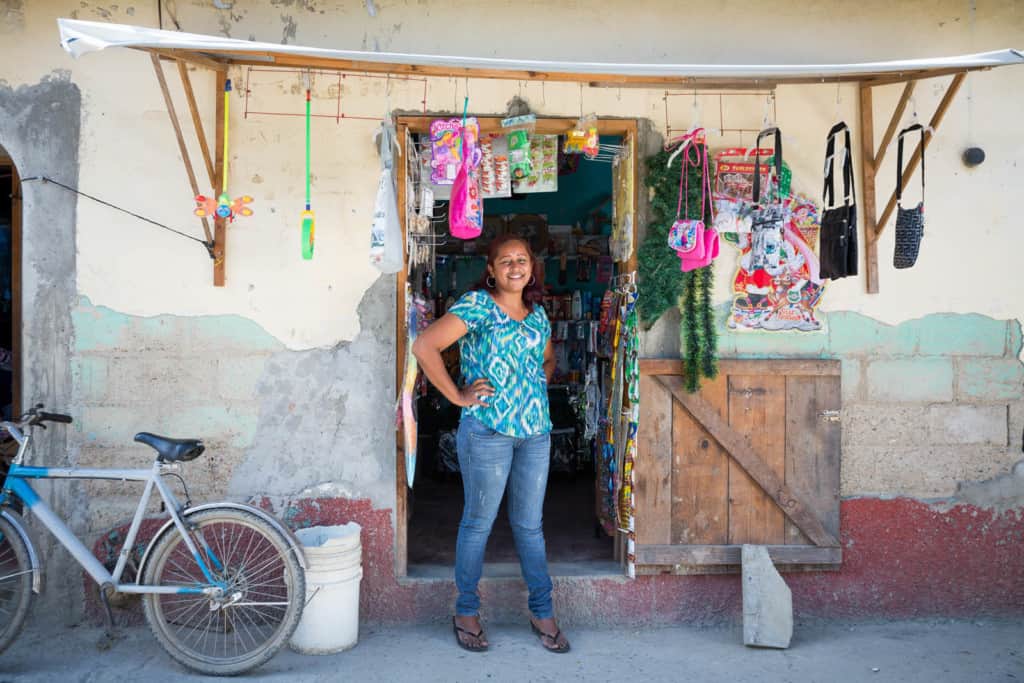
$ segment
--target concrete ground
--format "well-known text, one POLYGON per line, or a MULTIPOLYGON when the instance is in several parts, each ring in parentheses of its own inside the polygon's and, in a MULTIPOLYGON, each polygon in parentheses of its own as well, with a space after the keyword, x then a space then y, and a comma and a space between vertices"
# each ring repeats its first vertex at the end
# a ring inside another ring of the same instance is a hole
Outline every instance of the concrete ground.
MULTIPOLYGON (((364 627, 357 648, 333 656, 302 656, 286 650, 245 679, 264 681, 447 681, 730 681, 855 682, 1024 681, 1024 624, 1019 621, 980 620, 976 621, 907 621, 868 623, 809 622, 798 625, 789 651, 745 649, 740 627, 699 628, 682 626, 623 630, 576 628, 570 634, 574 650, 564 656, 544 652, 525 626, 493 625, 489 628, 492 650, 480 655, 457 649, 449 626, 439 624, 402 627, 364 627)), ((112 650, 101 654, 94 645, 101 630, 93 627, 61 628, 49 633, 34 625, 0 659, 0 683, 56 681, 96 682, 145 680, 149 683, 199 679, 169 660, 145 627, 130 628, 112 650)))

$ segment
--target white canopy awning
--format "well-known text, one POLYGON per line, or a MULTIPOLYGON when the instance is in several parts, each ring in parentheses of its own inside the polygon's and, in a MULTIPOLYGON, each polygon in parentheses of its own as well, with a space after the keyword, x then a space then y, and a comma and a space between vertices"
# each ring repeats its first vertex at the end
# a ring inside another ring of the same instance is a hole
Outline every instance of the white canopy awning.
POLYGON ((714 83, 718 84, 762 82, 769 83, 803 83, 849 81, 899 81, 1024 63, 1024 53, 1013 49, 949 57, 849 64, 677 64, 582 62, 474 57, 344 50, 258 42, 127 25, 75 20, 60 18, 58 22, 62 47, 74 57, 111 47, 124 47, 143 50, 223 68, 230 64, 254 64, 443 76, 594 82, 612 84, 646 84, 661 86, 714 83))

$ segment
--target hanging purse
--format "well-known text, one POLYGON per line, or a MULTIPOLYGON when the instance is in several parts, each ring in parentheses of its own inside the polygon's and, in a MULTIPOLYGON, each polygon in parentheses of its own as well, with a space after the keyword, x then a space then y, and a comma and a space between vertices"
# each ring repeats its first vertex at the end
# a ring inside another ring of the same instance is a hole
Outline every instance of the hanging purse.
POLYGON ((783 212, 780 197, 776 196, 775 202, 771 204, 771 173, 765 187, 766 203, 761 205, 760 147, 762 138, 769 135, 774 135, 774 153, 775 183, 782 175, 782 150, 781 131, 776 127, 760 131, 755 146, 755 165, 752 200, 755 208, 752 213, 751 232, 751 264, 748 270, 752 271, 761 268, 771 271, 776 271, 779 265, 783 235, 783 212))
POLYGON ((675 250, 681 261, 681 271, 686 272, 707 266, 718 256, 720 247, 719 236, 717 230, 704 222, 703 218, 710 207, 710 176, 708 171, 707 152, 706 146, 696 143, 696 134, 703 134, 703 129, 698 129, 683 156, 676 219, 670 229, 668 237, 668 245, 675 250), (697 219, 681 218, 684 196, 686 201, 686 215, 688 215, 688 165, 701 168, 701 199, 700 210, 701 218, 697 219), (697 157, 694 162, 690 162, 690 149, 696 149, 697 157))
POLYGON ((897 159, 897 209, 895 231, 894 267, 900 269, 912 267, 916 263, 924 230, 924 198, 925 176, 924 141, 924 130, 921 124, 914 124, 900 131, 898 138, 897 159), (921 201, 913 209, 904 209, 901 204, 903 184, 903 135, 916 130, 921 132, 921 167, 920 171, 922 190, 921 201))
POLYGON ((827 139, 823 196, 824 210, 822 216, 820 234, 820 277, 833 280, 858 274, 858 264, 856 203, 849 127, 841 121, 829 131, 827 139), (843 206, 832 206, 835 202, 834 179, 833 174, 836 136, 843 132, 845 145, 842 164, 843 184, 843 206))

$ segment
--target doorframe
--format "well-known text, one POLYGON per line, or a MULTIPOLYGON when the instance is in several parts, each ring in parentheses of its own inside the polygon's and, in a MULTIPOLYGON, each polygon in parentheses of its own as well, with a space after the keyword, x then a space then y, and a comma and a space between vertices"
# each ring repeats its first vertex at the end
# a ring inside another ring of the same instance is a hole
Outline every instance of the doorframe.
MULTIPOLYGON (((395 381, 396 393, 401 391, 405 360, 407 331, 406 327, 405 292, 408 267, 407 256, 406 177, 407 160, 406 133, 428 133, 431 122, 444 116, 436 115, 402 115, 396 117, 396 138, 401 151, 396 177, 398 212, 402 238, 403 265, 396 279, 396 328, 395 381)), ((617 135, 625 139, 631 135, 631 152, 633 156, 632 237, 633 248, 629 259, 621 266, 625 272, 637 271, 639 187, 640 169, 638 131, 640 127, 638 118, 598 118, 598 135, 617 135)), ((395 431, 396 475, 394 565, 396 579, 406 577, 408 568, 408 504, 403 440, 400 425, 395 431)), ((538 116, 534 132, 540 134, 564 134, 573 129, 577 122, 576 118, 538 116)), ((500 132, 502 116, 475 115, 482 133, 500 132)), ((621 539, 616 538, 616 548, 621 544, 621 539)))
POLYGON ((12 410, 14 415, 20 414, 22 405, 21 395, 22 387, 22 358, 21 354, 22 340, 22 298, 21 294, 22 258, 22 203, 20 178, 17 167, 11 157, 5 153, 0 155, 0 166, 9 167, 12 173, 11 200, 11 343, 12 377, 12 410))

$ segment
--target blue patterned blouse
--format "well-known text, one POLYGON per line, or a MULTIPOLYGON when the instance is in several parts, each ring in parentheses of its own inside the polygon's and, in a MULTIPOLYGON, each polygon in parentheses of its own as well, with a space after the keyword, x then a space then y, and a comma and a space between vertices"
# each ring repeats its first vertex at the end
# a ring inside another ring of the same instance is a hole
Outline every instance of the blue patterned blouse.
POLYGON ((532 312, 521 322, 510 318, 484 290, 473 290, 463 295, 449 310, 466 324, 469 332, 460 339, 462 383, 466 385, 485 377, 495 389, 495 394, 487 401, 488 405, 463 408, 462 415, 470 415, 499 433, 518 438, 525 438, 549 432, 552 428, 549 412, 546 377, 543 366, 545 349, 551 334, 550 324, 542 306, 534 305, 532 312))

